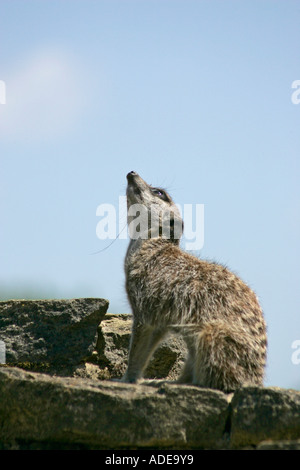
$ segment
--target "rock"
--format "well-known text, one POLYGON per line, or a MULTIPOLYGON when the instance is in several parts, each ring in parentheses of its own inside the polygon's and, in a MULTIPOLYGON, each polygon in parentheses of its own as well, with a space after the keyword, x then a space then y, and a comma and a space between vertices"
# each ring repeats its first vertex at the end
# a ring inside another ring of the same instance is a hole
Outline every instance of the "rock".
POLYGON ((62 377, 52 377, 45 374, 29 372, 16 368, 0 367, 0 440, 3 448, 39 448, 69 448, 108 449, 164 448, 168 449, 195 448, 222 448, 228 445, 227 435, 224 431, 228 417, 228 404, 227 395, 218 391, 189 386, 170 384, 160 381, 154 383, 135 385, 114 382, 96 381, 62 377))
POLYGON ((94 355, 94 361, 103 369, 108 370, 109 378, 114 377, 121 377, 124 373, 127 365, 128 351, 130 339, 132 319, 132 316, 128 314, 113 314, 107 313, 97 329, 98 335, 94 355))
MULTIPOLYGON (((6 346, 6 363, 27 369, 62 375, 74 375, 79 377, 104 379, 119 378, 124 374, 127 364, 132 321, 132 314, 105 314, 108 306, 108 301, 101 299, 73 299, 69 300, 15 300, 0 302, 0 339, 6 346)), ((175 380, 178 376, 184 360, 186 348, 182 338, 170 337, 162 343, 154 355, 145 373, 145 377, 152 378, 161 378, 166 377, 175 380)))
POLYGON ((188 385, 180 385, 173 382, 179 374, 186 352, 185 346, 180 337, 168 337, 157 350, 146 371, 146 377, 152 377, 156 380, 144 380, 137 384, 125 384, 109 379, 121 376, 126 369, 132 321, 131 315, 106 314, 108 301, 101 299, 73 299, 69 300, 13 301, 0 302, 0 350, 2 359, 6 354, 7 364, 0 365, 0 449, 191 449, 300 449, 300 391, 270 387, 244 387, 230 394, 188 385))
POLYGON ((138 384, 124 384, 120 382, 64 377, 54 377, 47 374, 26 371, 16 368, 0 366, 0 449, 161 449, 175 450, 186 449, 300 449, 300 431, 299 424, 300 406, 299 402, 300 392, 275 388, 246 387, 228 395, 222 392, 188 385, 179 385, 162 380, 145 380, 138 384))
POLYGON ((274 441, 270 440, 261 442, 257 447, 257 450, 300 450, 300 438, 299 440, 295 440, 288 441, 290 440, 278 441, 274 441))
POLYGON ((6 364, 21 364, 30 368, 66 367, 77 364, 84 358, 91 355, 96 342, 97 327, 108 309, 108 301, 103 299, 83 298, 82 299, 60 300, 13 300, 0 302, 0 340, 6 344, 6 364))
MULTIPOLYGON (((98 337, 96 347, 96 353, 93 360, 103 369, 107 370, 110 378, 117 378, 122 376, 126 369, 128 358, 128 352, 131 332, 132 320, 132 315, 128 314, 111 314, 107 313, 98 328, 98 337)), ((182 338, 173 335, 169 337, 159 345, 145 372, 145 378, 166 378, 174 380, 178 377, 186 355, 186 347, 182 338)))
POLYGON ((265 388, 255 387, 245 387, 235 392, 231 405, 232 409, 231 430, 231 445, 235 448, 239 448, 249 446, 256 446, 261 442, 267 440, 278 441, 300 439, 300 392, 293 390, 287 390, 274 387, 265 388))

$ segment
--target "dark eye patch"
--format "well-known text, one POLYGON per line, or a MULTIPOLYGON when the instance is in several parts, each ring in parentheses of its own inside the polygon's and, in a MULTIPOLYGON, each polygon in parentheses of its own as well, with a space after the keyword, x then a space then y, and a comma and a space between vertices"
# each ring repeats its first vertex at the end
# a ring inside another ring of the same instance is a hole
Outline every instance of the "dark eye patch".
POLYGON ((141 192, 140 188, 136 187, 134 189, 134 194, 138 196, 142 195, 141 194, 141 192))
POLYGON ((170 201, 170 200, 167 194, 163 189, 159 188, 152 188, 151 190, 153 194, 168 202, 170 201))
POLYGON ((153 194, 160 196, 164 196, 164 192, 162 190, 158 189, 154 188, 156 189, 152 189, 153 194))

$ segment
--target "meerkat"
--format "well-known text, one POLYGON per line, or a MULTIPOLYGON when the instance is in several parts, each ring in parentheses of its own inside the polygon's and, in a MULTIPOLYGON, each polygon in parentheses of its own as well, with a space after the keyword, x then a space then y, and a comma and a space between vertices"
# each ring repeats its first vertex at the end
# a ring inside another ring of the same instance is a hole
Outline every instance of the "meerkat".
POLYGON ((267 345, 266 326, 261 308, 254 292, 236 275, 221 265, 203 260, 182 250, 179 245, 183 227, 183 222, 179 211, 168 193, 163 189, 150 186, 136 172, 132 171, 127 175, 127 204, 130 241, 125 258, 126 291, 133 315, 133 323, 129 349, 128 366, 122 381, 133 383, 140 379, 155 349, 169 332, 181 333, 186 343, 188 355, 178 382, 197 385, 229 392, 246 385, 255 385, 259 386, 263 384, 267 345))

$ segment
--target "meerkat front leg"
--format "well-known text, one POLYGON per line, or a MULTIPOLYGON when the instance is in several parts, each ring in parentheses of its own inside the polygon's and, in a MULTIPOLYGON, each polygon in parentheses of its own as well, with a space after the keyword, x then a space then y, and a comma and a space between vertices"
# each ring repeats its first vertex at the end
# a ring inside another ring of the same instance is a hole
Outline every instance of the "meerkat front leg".
POLYGON ((128 364, 126 372, 122 379, 123 382, 135 383, 140 378, 141 378, 151 356, 158 344, 166 334, 165 330, 161 328, 156 328, 150 325, 140 324, 134 323, 131 336, 129 353, 128 364))

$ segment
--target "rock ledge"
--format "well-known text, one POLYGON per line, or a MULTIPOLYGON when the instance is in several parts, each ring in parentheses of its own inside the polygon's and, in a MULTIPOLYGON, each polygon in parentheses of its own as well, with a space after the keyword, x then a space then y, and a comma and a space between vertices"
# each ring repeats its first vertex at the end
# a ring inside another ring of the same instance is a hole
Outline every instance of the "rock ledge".
POLYGON ((0 339, 6 346, 6 364, 0 365, 0 449, 175 449, 300 449, 300 391, 270 387, 245 387, 230 395, 219 391, 174 383, 185 355, 183 343, 177 338, 170 338, 160 347, 146 371, 149 378, 136 385, 126 384, 113 380, 121 376, 126 366, 131 320, 131 316, 107 314, 108 301, 101 299, 73 299, 49 301, 16 301, 0 302, 0 339))

